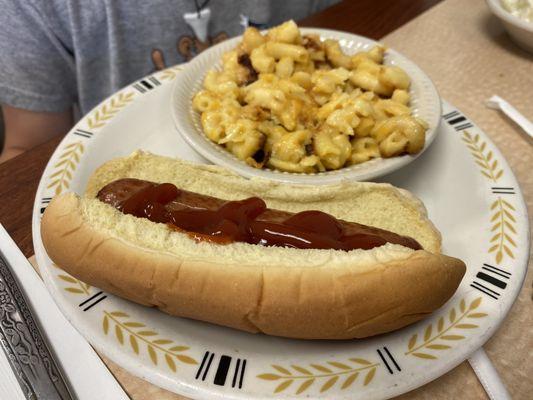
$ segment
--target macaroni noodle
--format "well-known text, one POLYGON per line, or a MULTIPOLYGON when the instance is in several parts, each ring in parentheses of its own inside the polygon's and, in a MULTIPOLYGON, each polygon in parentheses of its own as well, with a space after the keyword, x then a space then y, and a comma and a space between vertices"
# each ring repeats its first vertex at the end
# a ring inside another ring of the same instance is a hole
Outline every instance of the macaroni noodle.
POLYGON ((322 41, 318 35, 302 35, 293 20, 271 29, 264 35, 255 28, 246 28, 240 45, 222 56, 222 70, 210 70, 204 78, 203 89, 194 96, 192 103, 194 110, 201 113, 201 123, 206 136, 212 141, 223 146, 238 158, 257 168, 267 167, 291 172, 308 173, 339 169, 349 165, 362 163, 375 158, 417 153, 424 147, 427 124, 411 115, 409 90, 410 78, 399 66, 383 65, 385 50, 381 45, 352 55, 344 53, 337 41, 329 39, 322 41))

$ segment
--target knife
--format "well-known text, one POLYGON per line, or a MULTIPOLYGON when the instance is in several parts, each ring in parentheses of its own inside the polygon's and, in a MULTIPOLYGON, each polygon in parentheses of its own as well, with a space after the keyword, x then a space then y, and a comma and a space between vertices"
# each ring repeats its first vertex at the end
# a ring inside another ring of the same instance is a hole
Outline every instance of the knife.
MULTIPOLYGON (((6 354, 15 376, 26 398, 34 400, 67 400, 74 399, 125 400, 129 398, 97 354, 61 313, 32 266, 0 224, 0 344, 6 354)), ((11 381, 16 385, 15 379, 11 376, 1 376, 1 380, 11 381)))
POLYGON ((66 400, 72 400, 68 386, 53 356, 37 322, 32 315, 32 311, 13 274, 9 264, 0 250, 0 341, 18 381, 27 399, 66 400))

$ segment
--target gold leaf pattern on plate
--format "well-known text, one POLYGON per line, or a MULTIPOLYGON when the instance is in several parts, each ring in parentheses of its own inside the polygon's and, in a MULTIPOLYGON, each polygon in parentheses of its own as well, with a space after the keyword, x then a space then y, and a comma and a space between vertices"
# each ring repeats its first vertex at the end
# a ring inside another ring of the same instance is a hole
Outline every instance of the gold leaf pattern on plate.
POLYGON ((472 313, 467 316, 470 318, 482 318, 487 316, 489 314, 483 313, 472 313))
POLYGON ((77 288, 73 288, 69 287, 64 289, 66 290, 65 291, 72 293, 81 294, 85 293, 83 291, 83 290, 77 288))
POLYGON ((103 319, 103 323, 102 325, 104 333, 107 335, 107 334, 109 330, 109 320, 106 315, 103 319))
POLYGON ((167 339, 158 339, 153 341, 154 344, 167 344, 172 343, 172 341, 167 339))
POLYGON ((58 275, 59 278, 67 282, 72 283, 77 283, 77 280, 74 278, 70 276, 66 275, 58 275))
POLYGON ((48 189, 54 188, 55 195, 58 195, 70 187, 70 181, 72 178, 72 173, 76 168, 81 156, 85 149, 81 141, 79 141, 65 146, 63 153, 59 156, 59 160, 53 167, 55 168, 49 178, 50 182, 47 186, 48 189))
POLYGON ((335 367, 342 369, 347 370, 351 369, 351 367, 345 364, 339 362, 333 361, 328 361, 327 363, 335 367))
POLYGON ((438 321, 437 328, 439 333, 440 332, 443 330, 444 326, 444 318, 442 317, 440 317, 438 321))
POLYGON ((441 336, 441 339, 446 340, 461 340, 465 338, 464 336, 460 335, 445 335, 441 336))
POLYGON ((78 294, 82 294, 89 295, 90 293, 91 286, 67 274, 59 267, 55 264, 51 264, 56 268, 62 272, 56 276, 62 281, 76 286, 64 287, 64 290, 70 293, 78 294))
POLYGON ((476 163, 480 168, 482 175, 496 183, 503 174, 503 169, 500 168, 497 160, 493 159, 493 155, 492 151, 485 152, 486 148, 486 142, 482 141, 479 134, 473 136, 466 130, 464 129, 462 139, 467 145, 467 147, 474 158, 476 163))
POLYGON ((293 379, 289 379, 279 384, 274 391, 274 393, 278 393, 288 388, 294 381, 293 379))
POLYGON ((103 104, 92 113, 87 119, 87 124, 90 129, 100 128, 104 126, 121 110, 128 104, 132 101, 135 94, 136 93, 132 91, 128 93, 121 92, 117 94, 103 104))
POLYGON ((130 344, 132 348, 136 354, 139 354, 139 349, 138 342, 135 336, 130 334, 130 344))
POLYGON ((455 308, 452 308, 449 314, 449 319, 452 324, 455 320, 456 316, 455 308))
POLYGON ((480 296, 479 298, 477 298, 473 301, 472 302, 470 306, 470 310, 474 310, 474 309, 478 308, 481 303, 482 299, 480 296))
POLYGON ((291 365, 292 368, 298 372, 308 375, 312 375, 312 372, 309 370, 300 366, 296 365, 291 365))
POLYGON ((314 377, 303 382, 300 386, 296 392, 296 394, 299 394, 305 391, 310 385, 314 383, 315 379, 314 377))
POLYGON ((154 347, 150 344, 148 344, 147 347, 150 358, 153 363, 153 364, 157 365, 158 361, 157 354, 154 349, 154 347))
POLYGON ((477 325, 473 324, 458 324, 457 323, 456 328, 465 329, 473 329, 478 327, 477 325))
POLYGON ((138 335, 143 336, 156 336, 157 334, 156 332, 152 331, 141 331, 137 332, 138 335))
POLYGON ((497 264, 501 263, 505 254, 514 260, 514 255, 512 249, 517 247, 516 243, 512 236, 516 234, 516 230, 514 226, 516 219, 512 213, 516 210, 511 204, 500 197, 491 204, 491 209, 494 213, 492 214, 490 222, 492 223, 491 231, 496 233, 490 238, 490 247, 488 251, 490 253, 495 253, 495 260, 497 264))
POLYGON ((265 380, 278 380, 282 378, 282 377, 276 374, 268 373, 264 373, 266 374, 261 374, 257 376, 259 378, 265 380))
POLYGON ((161 80, 173 80, 177 75, 177 71, 178 73, 181 69, 182 71, 182 67, 178 65, 179 66, 174 66, 166 69, 162 71, 161 72, 157 77, 161 80))
POLYGON ((335 386, 340 387, 341 390, 348 388, 356 381, 361 372, 365 372, 365 377, 363 383, 364 386, 368 385, 372 380, 380 363, 373 363, 367 360, 360 358, 351 358, 348 360, 356 365, 353 365, 348 362, 330 361, 324 362, 333 368, 326 367, 322 364, 314 363, 308 365, 310 367, 292 364, 288 367, 277 365, 270 365, 277 373, 265 373, 257 375, 257 378, 268 381, 283 381, 276 385, 273 391, 277 393, 284 391, 298 380, 302 380, 301 384, 295 386, 295 394, 300 394, 305 392, 314 385, 320 393, 325 392, 335 386), (314 369, 319 372, 313 372, 314 369))
POLYGON ((316 364, 311 364, 311 366, 321 372, 330 373, 332 372, 332 370, 326 367, 316 364))
POLYGON ((123 337, 123 333, 121 328, 120 325, 115 325, 115 334, 117 339, 121 345, 122 345, 124 341, 123 337))
POLYGON ((431 337, 432 329, 432 324, 430 324, 426 329, 424 335, 424 340, 427 341, 431 337))
POLYGON ((323 385, 320 390, 321 393, 328 390, 329 389, 334 385, 339 378, 339 376, 334 376, 330 378, 323 384, 323 385))
POLYGON ((177 359, 184 363, 191 364, 197 364, 196 360, 191 357, 190 357, 186 355, 179 354, 175 356, 177 359))
POLYGON ((426 346, 426 348, 438 350, 443 350, 451 348, 450 346, 441 344, 430 344, 426 346))
POLYGON ((167 354, 165 354, 165 359, 170 369, 174 372, 176 372, 176 365, 172 357, 167 354))
POLYGON ((129 317, 129 315, 123 312, 117 311, 113 312, 111 312, 110 315, 117 317, 129 317))
POLYGON ((177 352, 187 350, 190 348, 187 346, 174 346, 169 349, 171 351, 175 351, 173 352, 177 351, 179 351, 177 352))
POLYGON ((349 360, 354 362, 357 363, 365 365, 369 365, 372 364, 368 361, 364 359, 358 358, 350 358, 349 360))
POLYGON ((375 374, 376 370, 376 368, 372 368, 367 374, 364 380, 364 386, 367 386, 372 380, 375 374))
POLYGON ((411 350, 415 345, 417 340, 417 336, 419 335, 415 334, 411 337, 411 338, 408 344, 408 349, 411 350))
POLYGON ((421 353, 415 352, 410 354, 412 354, 412 355, 420 358, 429 359, 435 359, 438 358, 430 354, 425 353, 421 353))
POLYGON ((108 334, 110 324, 113 323, 115 327, 115 337, 122 346, 124 343, 124 334, 129 335, 129 344, 134 353, 140 355, 140 347, 139 343, 144 343, 150 359, 154 365, 158 365, 159 357, 159 353, 163 356, 169 369, 175 373, 177 369, 176 360, 186 364, 197 364, 197 360, 187 355, 181 353, 189 349, 189 346, 175 345, 173 340, 162 338, 158 338, 158 333, 152 330, 146 328, 145 324, 135 321, 126 321, 122 319, 131 318, 127 313, 120 311, 103 311, 104 315, 102 323, 104 334, 108 334), (168 348, 164 346, 172 345, 168 348))
POLYGON ((359 372, 356 372, 352 374, 348 376, 348 377, 345 381, 341 387, 341 389, 345 389, 352 385, 353 382, 355 381, 359 374, 359 372))
POLYGON ((445 319, 441 316, 437 323, 437 332, 434 332, 430 323, 424 330, 423 341, 417 345, 419 335, 415 333, 410 339, 407 345, 406 355, 411 355, 422 359, 433 360, 439 357, 435 354, 428 353, 423 350, 436 350, 441 351, 451 349, 450 341, 458 341, 466 338, 462 335, 447 333, 453 329, 473 329, 478 328, 478 325, 471 323, 467 323, 463 321, 466 318, 482 318, 488 315, 485 313, 473 313, 472 311, 478 308, 483 298, 479 297, 472 301, 468 307, 464 298, 459 303, 459 308, 460 312, 458 315, 455 307, 452 307, 448 313, 449 326, 445 327, 445 319), (440 343, 433 343, 438 340, 448 341, 448 344, 440 343))
POLYGON ((135 322, 128 322, 124 323, 125 326, 130 327, 145 327, 145 325, 141 323, 135 322))
POLYGON ((282 367, 278 365, 272 365, 273 368, 277 370, 283 374, 288 375, 292 375, 292 373, 288 370, 287 369, 282 367))

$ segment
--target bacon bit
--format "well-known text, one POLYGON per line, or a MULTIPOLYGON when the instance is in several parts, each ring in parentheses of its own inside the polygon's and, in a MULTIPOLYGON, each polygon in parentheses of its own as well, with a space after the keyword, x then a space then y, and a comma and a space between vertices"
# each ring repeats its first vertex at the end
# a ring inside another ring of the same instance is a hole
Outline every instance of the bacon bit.
POLYGON ((303 46, 307 49, 312 49, 318 51, 322 50, 322 47, 319 41, 317 41, 317 38, 309 35, 305 35, 302 42, 303 46))
POLYGON ((245 86, 254 82, 258 79, 258 75, 256 70, 254 69, 249 56, 247 53, 244 53, 240 55, 239 54, 237 62, 241 65, 248 70, 248 78, 245 83, 245 86))

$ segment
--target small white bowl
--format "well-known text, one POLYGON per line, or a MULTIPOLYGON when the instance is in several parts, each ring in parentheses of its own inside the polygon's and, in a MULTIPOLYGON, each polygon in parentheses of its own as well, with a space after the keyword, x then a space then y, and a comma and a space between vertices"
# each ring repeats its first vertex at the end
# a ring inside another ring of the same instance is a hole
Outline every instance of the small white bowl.
POLYGON ((498 17, 513 40, 526 51, 533 53, 533 22, 526 21, 512 14, 505 9, 499 0, 486 0, 487 3, 492 13, 498 17))
MULTIPOLYGON (((302 184, 331 184, 346 180, 367 180, 390 173, 411 162, 426 150, 436 136, 441 116, 441 101, 436 89, 429 77, 415 64, 394 50, 388 48, 385 58, 385 64, 396 65, 404 69, 411 78, 411 107, 414 115, 426 121, 430 127, 426 133, 426 143, 424 149, 416 155, 405 155, 396 157, 374 159, 364 163, 342 168, 338 170, 311 174, 283 172, 277 170, 253 168, 237 158, 223 147, 209 140, 202 131, 199 114, 192 109, 192 98, 202 87, 203 79, 210 68, 220 69, 220 59, 223 53, 234 48, 243 37, 236 37, 209 48, 191 61, 175 79, 171 100, 172 114, 176 128, 192 148, 213 163, 226 167, 245 177, 261 177, 282 182, 302 184)), ((316 33, 323 39, 331 38, 339 41, 344 52, 350 54, 370 49, 378 43, 370 39, 360 36, 338 31, 310 28, 300 28, 303 34, 316 33)))

